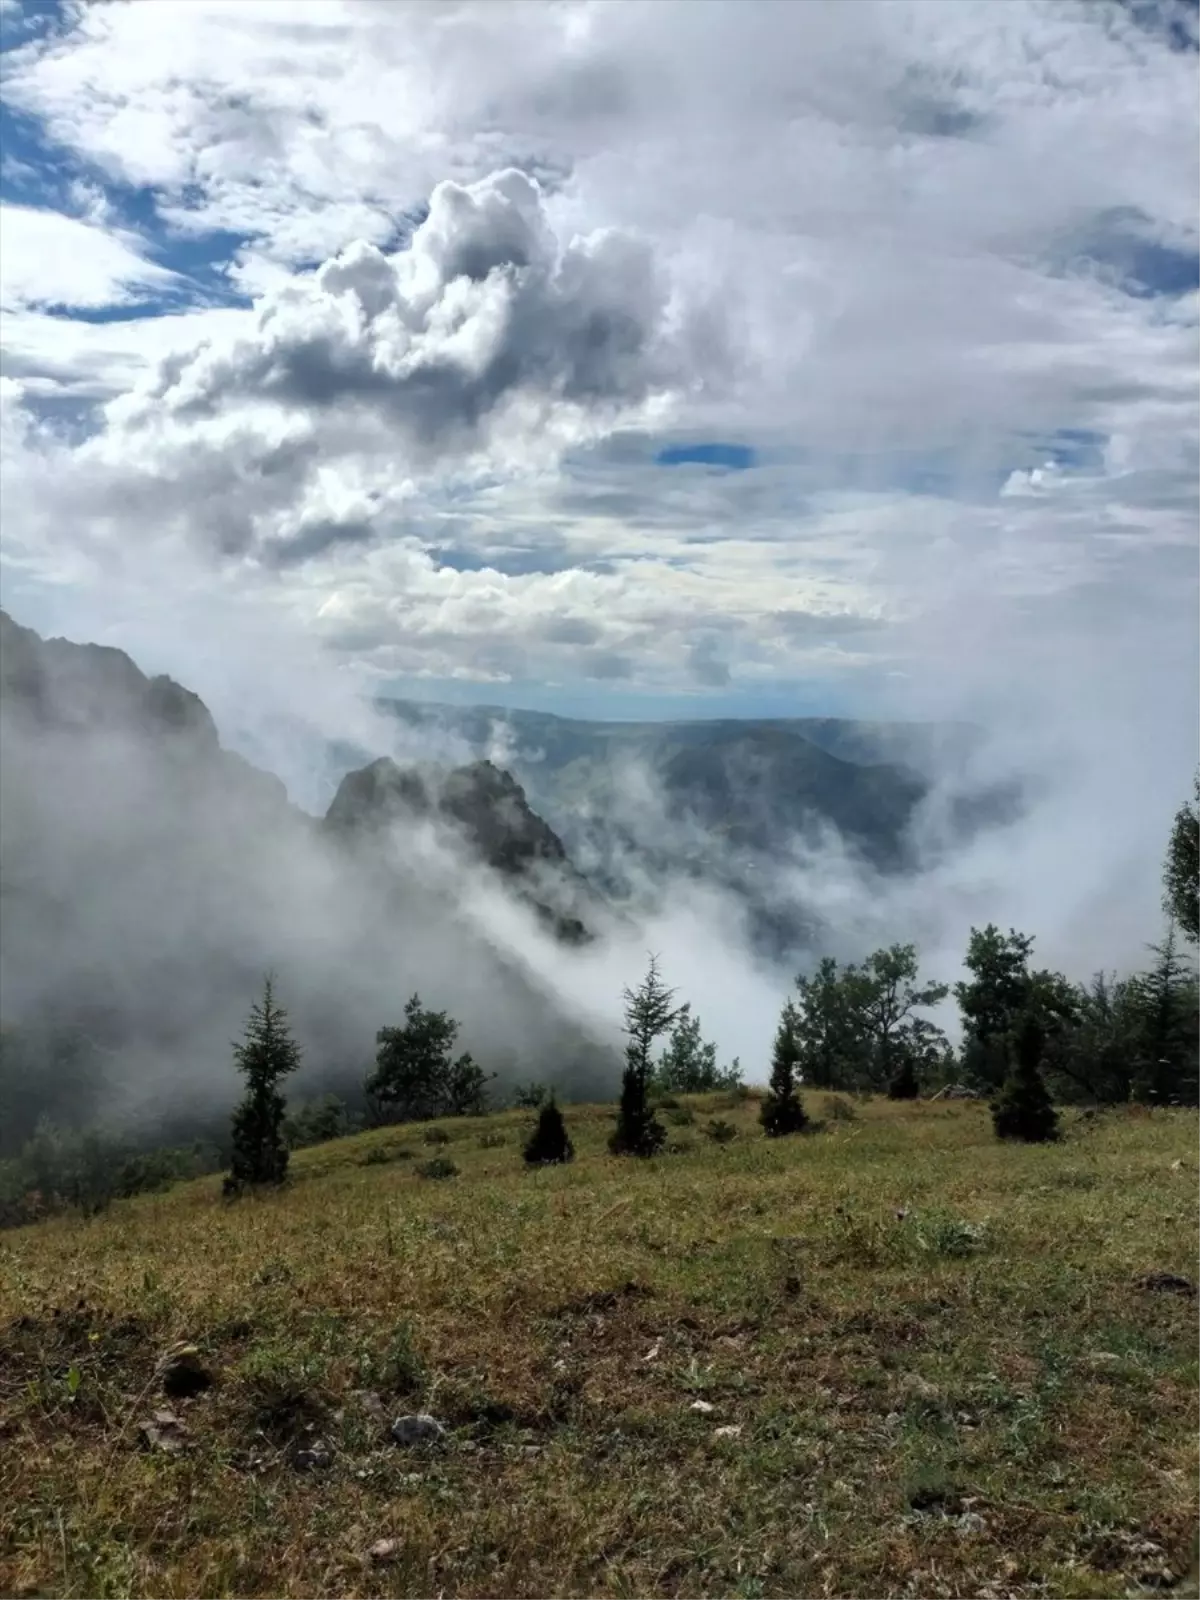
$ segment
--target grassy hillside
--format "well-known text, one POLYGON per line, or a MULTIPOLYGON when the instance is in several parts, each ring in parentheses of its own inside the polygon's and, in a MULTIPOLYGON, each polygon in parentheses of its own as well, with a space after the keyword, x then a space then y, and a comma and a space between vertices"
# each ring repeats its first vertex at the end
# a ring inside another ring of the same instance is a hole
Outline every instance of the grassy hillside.
POLYGON ((1184 1570, 1196 1514, 1196 1303, 1137 1282, 1155 1271, 1196 1276, 1196 1127, 1191 1113, 1111 1114, 1073 1121, 1059 1148, 1000 1147, 979 1104, 864 1104, 805 1138, 768 1144, 755 1129, 756 1105, 699 1102, 670 1114, 680 1150, 644 1165, 605 1155, 610 1109, 572 1109, 575 1166, 530 1174, 518 1157, 527 1115, 447 1124, 448 1146, 427 1145, 419 1128, 386 1129, 300 1154, 285 1192, 228 1205, 214 1179, 122 1204, 92 1222, 62 1219, 0 1238, 0 1593, 61 1596, 366 1595, 1124 1595, 1133 1582, 1184 1570), (160 1351, 191 1339, 217 1380, 205 1394, 169 1405, 185 1429, 181 1453, 141 1447, 138 1424, 163 1407, 154 1372, 160 1351), (389 1419, 428 1409, 450 1430, 442 1445, 405 1449, 389 1441, 389 1419), (461 1170, 446 1182, 420 1177, 417 1165, 443 1154, 461 1170), (739 1137, 721 1146, 704 1136, 711 1115, 736 1123, 739 1137))

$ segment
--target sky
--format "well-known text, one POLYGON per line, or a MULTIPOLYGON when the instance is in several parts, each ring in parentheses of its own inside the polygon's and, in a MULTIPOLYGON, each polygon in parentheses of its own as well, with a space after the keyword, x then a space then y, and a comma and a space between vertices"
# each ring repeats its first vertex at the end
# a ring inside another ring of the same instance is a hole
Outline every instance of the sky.
POLYGON ((1195 760, 1197 634, 1198 16, 1192 0, 603 0, 418 0, 182 0, 167 4, 2 4, 0 576, 4 606, 38 631, 112 643, 199 691, 224 725, 255 701, 338 725, 347 697, 364 689, 609 716, 835 713, 1038 721, 1051 741, 1070 723, 1150 764, 1157 782, 1176 787, 1195 760))

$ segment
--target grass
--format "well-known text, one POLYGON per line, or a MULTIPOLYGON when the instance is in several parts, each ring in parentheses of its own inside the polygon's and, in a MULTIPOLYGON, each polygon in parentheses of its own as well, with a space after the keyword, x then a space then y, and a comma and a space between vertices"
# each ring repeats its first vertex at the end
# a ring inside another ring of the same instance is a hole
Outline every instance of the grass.
POLYGON ((429 1183, 407 1160, 423 1129, 385 1129, 296 1154, 285 1191, 227 1205, 214 1178, 121 1203, 94 1220, 58 1219, 0 1236, 0 1594, 56 1596, 394 1595, 1117 1596, 1186 1568, 1197 1510, 1196 1301, 1137 1288, 1134 1279, 1155 1269, 1196 1276, 1196 1124, 1187 1112, 1072 1119, 1059 1147, 999 1146, 980 1105, 863 1103, 843 1122, 810 1095, 822 1131, 776 1142, 760 1137, 756 1102, 704 1096, 686 1102, 703 1119, 719 1111, 739 1135, 724 1145, 703 1138, 647 1164, 606 1155, 611 1108, 568 1108, 575 1164, 528 1172, 518 1157, 529 1112, 454 1125, 454 1181, 429 1183), (177 1340, 193 1341, 217 1380, 203 1395, 169 1404, 185 1430, 182 1451, 146 1449, 138 1425, 162 1407, 155 1360, 177 1340), (388 1438, 392 1417, 428 1410, 448 1428, 441 1444, 403 1449, 388 1438))

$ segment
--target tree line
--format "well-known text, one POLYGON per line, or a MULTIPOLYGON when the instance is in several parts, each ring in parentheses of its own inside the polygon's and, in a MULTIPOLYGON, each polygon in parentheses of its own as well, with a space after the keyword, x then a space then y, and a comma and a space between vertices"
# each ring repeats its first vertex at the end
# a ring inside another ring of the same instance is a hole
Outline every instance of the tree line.
MULTIPOLYGON (((952 985, 923 976, 915 944, 894 944, 851 964, 823 958, 813 972, 799 976, 779 1015, 760 1123, 769 1138, 802 1132, 810 1125, 801 1090, 827 1089, 911 1099, 957 1082, 990 1099, 999 1137, 1051 1139, 1057 1131, 1055 1104, 1197 1104, 1200 997, 1196 966, 1200 793, 1198 774, 1195 801, 1180 808, 1172 829, 1162 878, 1168 927, 1144 971, 1122 977, 1101 973, 1082 984, 1034 963, 1034 937, 992 924, 970 930, 962 979, 952 985), (962 1034, 957 1049, 930 1015, 953 995, 962 1034)), ((331 1095, 288 1109, 283 1086, 302 1060, 270 976, 232 1054, 246 1087, 229 1126, 227 1194, 284 1181, 290 1150, 354 1132, 362 1122, 340 1098, 331 1095)), ((654 1156, 666 1142, 654 1105, 663 1095, 737 1089, 743 1078, 739 1060, 722 1066, 690 1002, 676 1003, 653 956, 641 984, 624 990, 625 1061, 611 1149, 615 1155, 654 1156)), ((0 1163, 0 1221, 25 1220, 25 1195, 96 1210, 109 1198, 213 1169, 214 1146, 205 1142, 145 1154, 93 1131, 67 1133, 42 1118, 23 1146, 0 1163)), ((362 1089, 367 1122, 374 1124, 479 1115, 494 1107, 494 1077, 456 1046, 460 1025, 447 1012, 429 1009, 415 993, 404 1007, 404 1023, 379 1029, 374 1062, 362 1089)), ((570 1142, 554 1091, 528 1083, 510 1098, 540 1114, 525 1156, 532 1162, 570 1159, 570 1142)), ((28 1043, 12 1028, 0 1031, 0 1109, 32 1094, 28 1043)), ((86 1085, 86 1052, 69 1036, 50 1059, 68 1084, 86 1085)))

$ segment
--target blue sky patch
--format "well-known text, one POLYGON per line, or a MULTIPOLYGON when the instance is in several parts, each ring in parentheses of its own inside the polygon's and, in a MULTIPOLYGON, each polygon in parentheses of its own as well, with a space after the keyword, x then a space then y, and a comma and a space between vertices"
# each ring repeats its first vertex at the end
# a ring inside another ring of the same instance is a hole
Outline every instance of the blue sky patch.
POLYGON ((757 458, 755 450, 748 446, 723 442, 702 442, 702 443, 668 446, 660 450, 655 457, 656 464, 663 466, 674 466, 695 464, 733 471, 743 471, 752 468, 756 463, 757 458))

